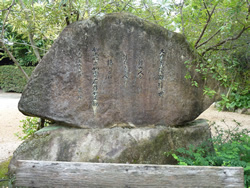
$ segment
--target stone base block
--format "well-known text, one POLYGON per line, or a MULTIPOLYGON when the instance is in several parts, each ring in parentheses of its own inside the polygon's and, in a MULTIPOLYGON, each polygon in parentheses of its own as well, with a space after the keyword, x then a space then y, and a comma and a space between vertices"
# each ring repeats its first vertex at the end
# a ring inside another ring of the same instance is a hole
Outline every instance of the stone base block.
POLYGON ((128 128, 115 127, 111 129, 85 129, 64 127, 59 125, 55 125, 44 128, 37 132, 34 138, 27 140, 20 145, 14 153, 14 154, 9 167, 9 171, 11 174, 15 173, 16 165, 17 160, 32 160, 55 161, 87 162, 124 163, 164 164, 176 164, 176 162, 171 156, 167 157, 164 153, 182 147, 186 147, 191 144, 196 146, 211 138, 211 133, 206 120, 196 120, 183 127, 177 128, 160 126, 156 126, 130 129, 128 128))

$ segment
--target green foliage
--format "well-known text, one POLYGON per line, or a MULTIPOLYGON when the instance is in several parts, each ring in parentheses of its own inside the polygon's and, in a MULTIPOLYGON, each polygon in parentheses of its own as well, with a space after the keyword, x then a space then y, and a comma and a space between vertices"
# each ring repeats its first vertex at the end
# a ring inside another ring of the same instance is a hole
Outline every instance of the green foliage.
MULTIPOLYGON (((5 91, 22 92, 24 88, 24 87, 27 83, 27 81, 26 79, 21 72, 16 66, 6 65, 8 66, 0 66, 0 88, 4 90, 5 91)), ((28 75, 32 75, 31 74, 34 69, 34 67, 23 67, 23 68, 28 75)))
MULTIPOLYGON (((37 59, 30 44, 29 45, 29 41, 28 37, 21 33, 22 34, 20 34, 14 30, 14 27, 9 24, 5 26, 5 31, 4 33, 5 43, 8 49, 16 59, 21 66, 33 66, 37 64, 37 59)), ((36 47, 39 51, 40 55, 43 56, 47 52, 47 48, 50 47, 53 42, 52 40, 44 39, 35 39, 36 47)), ((8 57, 8 54, 5 52, 1 53, 0 54, 2 57, 0 59, 8 57)), ((2 29, 2 21, 0 21, 0 29, 2 29)))
MULTIPOLYGON (((21 120, 22 125, 18 126, 21 128, 22 128, 22 133, 19 133, 19 132, 15 134, 20 140, 25 140, 29 138, 33 137, 36 131, 39 130, 39 118, 35 117, 28 117, 24 120, 21 120)), ((48 126, 49 125, 48 122, 45 122, 44 126, 48 126)))
MULTIPOLYGON (((59 9, 59 5, 58 1, 51 2, 47 1, 39 2, 37 1, 23 0, 26 9, 23 9, 19 0, 12 8, 11 14, 8 17, 7 27, 10 27, 9 33, 14 33, 15 36, 18 35, 24 40, 26 44, 29 44, 29 34, 32 34, 37 44, 39 41, 44 40, 44 48, 47 49, 49 48, 51 44, 50 42, 54 40, 62 30, 65 25, 64 20, 64 12, 59 9), (27 12, 29 16, 29 20, 27 20, 25 13, 27 12), (47 40, 50 44, 45 44, 47 40)), ((11 0, 8 0, 0 2, 0 9, 8 8, 12 1, 11 0)), ((6 15, 2 13, 2 19, 3 21, 6 15)))
POLYGON ((224 95, 222 95, 222 100, 218 102, 219 107, 218 105, 219 110, 223 110, 223 107, 230 111, 235 111, 237 109, 247 108, 246 109, 250 108, 250 90, 249 92, 245 94, 241 94, 234 92, 231 93, 229 97, 227 97, 224 95))
POLYGON ((216 91, 210 88, 205 86, 204 89, 204 94, 210 97, 211 99, 216 93, 216 91))
MULTIPOLYGON (((193 66, 196 71, 204 75, 205 79, 211 77, 217 81, 221 86, 228 88, 227 95, 222 96, 221 109, 227 109, 234 110, 238 108, 249 108, 247 101, 250 101, 248 93, 250 92, 250 79, 248 40, 248 31, 250 27, 248 22, 249 6, 248 1, 242 0, 243 1, 233 0, 234 1, 223 0, 219 1, 215 0, 208 1, 194 0, 186 0, 180 5, 176 5, 174 9, 178 12, 173 19, 176 24, 185 35, 192 46, 202 57, 204 61, 198 61, 195 63, 189 63, 188 66, 193 66)), ((212 88, 206 87, 204 92, 212 98, 216 91, 212 88)), ((193 80, 189 76, 188 79, 193 80)))
POLYGON ((244 173, 245 183, 246 187, 250 186, 250 138, 249 134, 250 132, 246 129, 240 130, 239 128, 240 124, 235 121, 237 125, 233 130, 225 130, 215 125, 216 135, 212 139, 213 144, 215 152, 211 152, 207 146, 206 148, 206 143, 204 143, 198 147, 191 145, 187 148, 179 148, 175 153, 171 153, 173 157, 177 160, 179 165, 185 165, 208 166, 238 166, 244 168, 244 173))
POLYGON ((0 187, 8 187, 10 182, 9 180, 8 173, 8 166, 10 162, 11 159, 9 159, 0 163, 0 187))

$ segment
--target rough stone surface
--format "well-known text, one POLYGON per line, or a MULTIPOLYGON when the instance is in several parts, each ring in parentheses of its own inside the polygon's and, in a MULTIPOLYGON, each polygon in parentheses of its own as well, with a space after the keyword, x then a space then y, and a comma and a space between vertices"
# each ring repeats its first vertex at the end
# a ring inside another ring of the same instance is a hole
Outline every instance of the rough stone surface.
POLYGON ((168 31, 161 27, 131 15, 125 14, 111 14, 98 19, 94 18, 84 21, 76 22, 65 28, 41 62, 36 68, 22 95, 18 109, 26 115, 36 116, 48 119, 71 126, 86 128, 106 128, 116 124, 124 123, 141 127, 153 124, 175 126, 193 120, 211 104, 211 100, 207 100, 203 95, 203 81, 201 75, 189 69, 190 73, 199 84, 199 88, 191 86, 191 81, 184 78, 187 72, 184 62, 188 60, 193 61, 195 57, 184 37, 180 34, 168 31))
POLYGON ((190 144, 196 146, 200 144, 204 141, 208 141, 211 136, 209 127, 205 120, 197 120, 192 123, 180 128, 174 128, 162 126, 138 128, 132 129, 118 127, 110 129, 83 129, 55 126, 43 129, 37 133, 35 138, 28 140, 21 144, 14 154, 9 167, 9 172, 14 174, 17 160, 33 160, 56 161, 87 162, 102 162, 131 163, 158 164, 175 164, 176 162, 173 158, 164 156, 164 153, 182 147, 186 147, 190 144))

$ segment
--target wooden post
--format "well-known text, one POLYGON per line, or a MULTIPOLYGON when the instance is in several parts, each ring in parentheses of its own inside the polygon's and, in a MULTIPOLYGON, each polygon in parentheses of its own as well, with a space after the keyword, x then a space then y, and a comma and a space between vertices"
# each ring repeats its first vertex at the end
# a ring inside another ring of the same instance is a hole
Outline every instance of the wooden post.
POLYGON ((107 188, 120 187, 124 188, 145 187, 151 188, 172 187, 234 187, 244 188, 244 182, 243 167, 216 167, 194 166, 159 165, 135 164, 96 163, 65 162, 49 161, 24 161, 20 160, 18 162, 16 174, 15 186, 34 187, 82 187, 107 188))

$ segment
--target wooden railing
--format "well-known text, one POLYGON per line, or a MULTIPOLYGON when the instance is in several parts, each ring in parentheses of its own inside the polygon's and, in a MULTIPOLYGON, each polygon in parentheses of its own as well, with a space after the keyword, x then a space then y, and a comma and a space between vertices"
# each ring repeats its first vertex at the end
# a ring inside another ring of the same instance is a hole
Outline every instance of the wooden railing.
POLYGON ((188 187, 192 188, 197 187, 237 187, 244 188, 244 181, 243 168, 239 167, 218 167, 196 166, 157 165, 137 164, 96 163, 69 162, 47 161, 31 161, 19 160, 17 166, 15 184, 14 186, 21 187, 73 187, 114 188, 112 187, 120 188, 149 187, 147 188, 175 187, 188 187))

